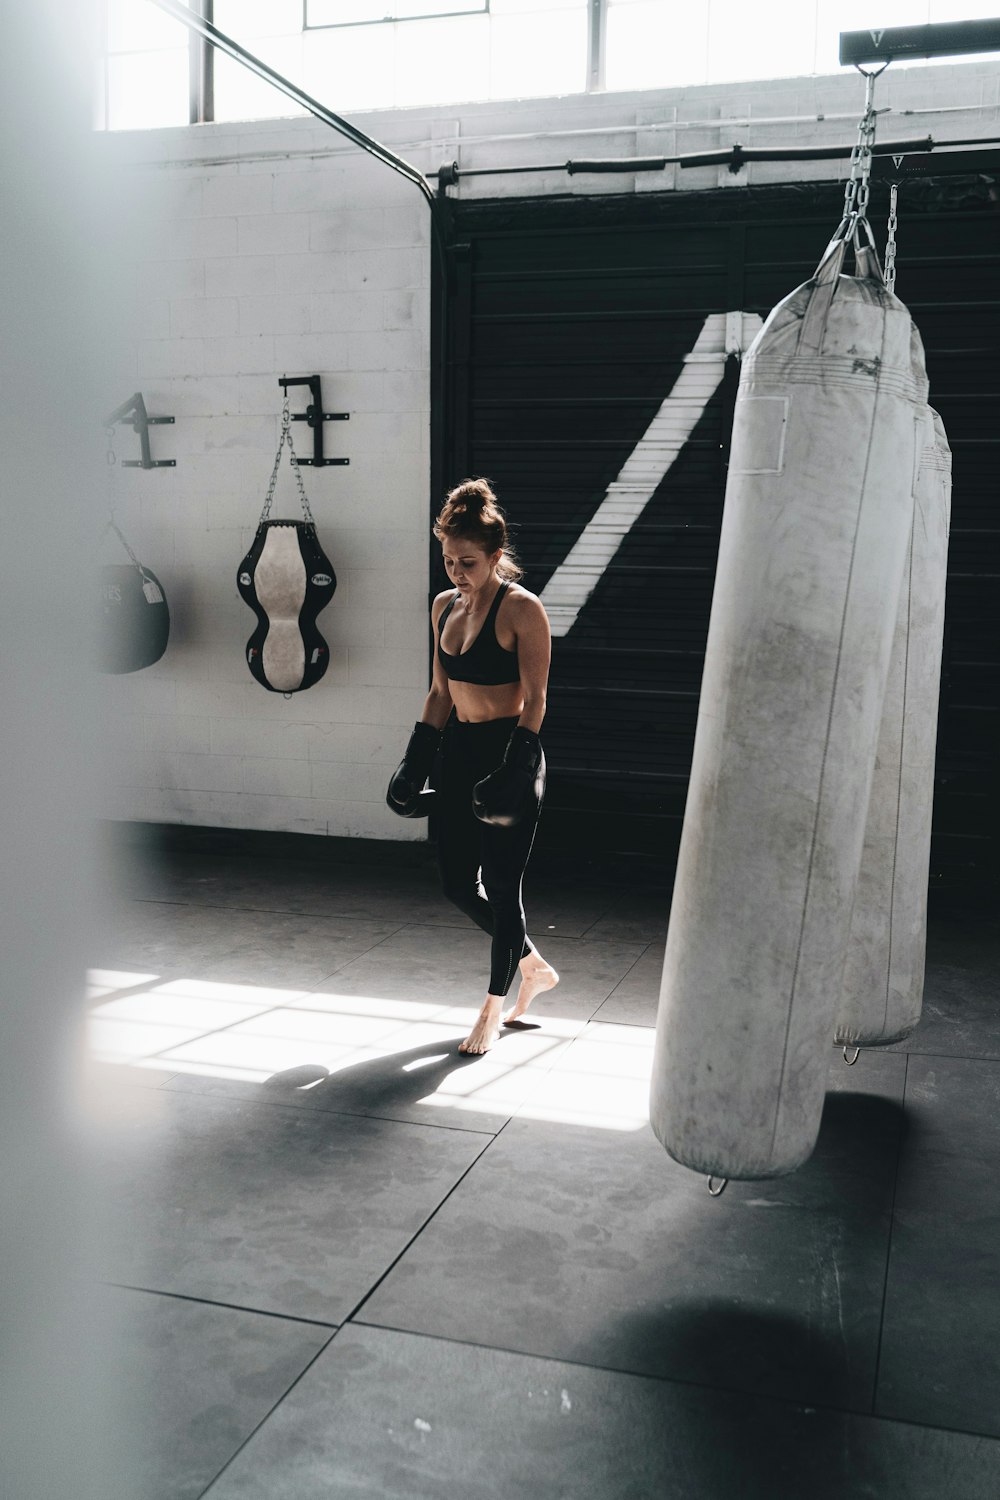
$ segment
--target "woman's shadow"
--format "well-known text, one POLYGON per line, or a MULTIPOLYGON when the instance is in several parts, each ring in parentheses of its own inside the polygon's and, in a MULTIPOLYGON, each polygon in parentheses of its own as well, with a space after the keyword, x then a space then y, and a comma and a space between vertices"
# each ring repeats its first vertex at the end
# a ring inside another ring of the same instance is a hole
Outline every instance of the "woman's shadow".
POLYGON ((260 1087, 273 1100, 286 1096, 290 1099, 308 1092, 310 1106, 332 1112, 380 1116, 411 1108, 437 1091, 449 1077, 481 1059, 481 1054, 462 1053, 457 1050, 461 1037, 444 1039, 355 1064, 334 1072, 318 1064, 304 1064, 273 1074, 260 1087))

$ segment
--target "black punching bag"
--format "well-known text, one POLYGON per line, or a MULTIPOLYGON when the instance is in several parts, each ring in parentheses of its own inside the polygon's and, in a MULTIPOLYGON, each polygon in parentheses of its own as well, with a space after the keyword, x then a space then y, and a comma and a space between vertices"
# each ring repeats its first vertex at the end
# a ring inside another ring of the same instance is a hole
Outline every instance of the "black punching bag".
POLYGON ((98 664, 103 673, 126 674, 148 667, 161 658, 166 649, 169 633, 169 612, 162 585, 152 570, 138 563, 102 565, 99 572, 98 637, 98 664))

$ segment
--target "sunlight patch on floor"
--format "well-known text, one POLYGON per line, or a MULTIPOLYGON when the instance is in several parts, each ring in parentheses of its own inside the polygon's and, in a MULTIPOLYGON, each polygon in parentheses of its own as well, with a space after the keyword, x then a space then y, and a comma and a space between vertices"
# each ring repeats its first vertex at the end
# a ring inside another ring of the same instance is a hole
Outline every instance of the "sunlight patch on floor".
POLYGON ((338 1074, 340 1086, 377 1091, 392 1079, 393 1067, 417 1080, 423 1068, 436 1071, 435 1087, 413 1102, 431 1107, 632 1130, 646 1123, 652 1032, 646 1028, 605 1025, 545 1015, 533 1029, 505 1031, 490 1053, 470 1060, 456 1050, 476 1019, 476 1009, 379 996, 300 991, 189 979, 160 983, 157 975, 92 970, 91 1050, 96 1060, 150 1070, 264 1084, 304 1070, 305 1080, 288 1086, 308 1093, 338 1074))

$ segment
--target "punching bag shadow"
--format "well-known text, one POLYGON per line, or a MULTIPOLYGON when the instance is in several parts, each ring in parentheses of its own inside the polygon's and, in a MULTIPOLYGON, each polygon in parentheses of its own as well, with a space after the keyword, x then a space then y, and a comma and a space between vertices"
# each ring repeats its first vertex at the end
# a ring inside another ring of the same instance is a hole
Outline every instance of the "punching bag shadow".
POLYGON ((722 531, 691 774, 663 971, 651 1092, 652 1127, 671 1156, 698 1172, 729 1178, 760 1178, 791 1172, 811 1154, 820 1123, 836 1008, 839 1004, 900 588, 912 522, 916 448, 927 392, 921 343, 907 310, 882 284, 875 255, 856 251, 856 276, 841 274, 847 239, 843 223, 813 277, 774 308, 744 359, 736 402, 722 531))
POLYGON ((265 502, 253 544, 239 567, 237 581, 241 596, 257 615, 258 625, 246 645, 246 661, 253 676, 265 689, 287 695, 310 688, 324 676, 329 660, 328 647, 316 624, 317 616, 332 598, 337 586, 336 574, 319 541, 291 438, 289 405, 287 395, 283 404, 281 436, 265 502), (305 519, 300 521, 268 519, 284 447, 286 441, 305 519))

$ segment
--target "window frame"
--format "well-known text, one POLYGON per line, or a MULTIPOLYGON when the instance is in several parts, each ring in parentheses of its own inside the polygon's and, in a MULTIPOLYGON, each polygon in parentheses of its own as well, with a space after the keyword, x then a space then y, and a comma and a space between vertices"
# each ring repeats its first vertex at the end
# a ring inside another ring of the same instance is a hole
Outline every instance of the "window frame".
MULTIPOLYGON (((302 0, 303 16, 303 34, 313 31, 344 29, 368 26, 403 24, 407 22, 440 19, 448 20, 470 15, 490 15, 490 0, 466 0, 466 9, 442 11, 429 10, 419 14, 402 16, 388 15, 369 19, 341 22, 309 23, 309 0, 302 0)), ((395 0, 382 0, 385 5, 392 5, 395 0)), ((428 7, 433 6, 435 0, 427 0, 428 7)))

